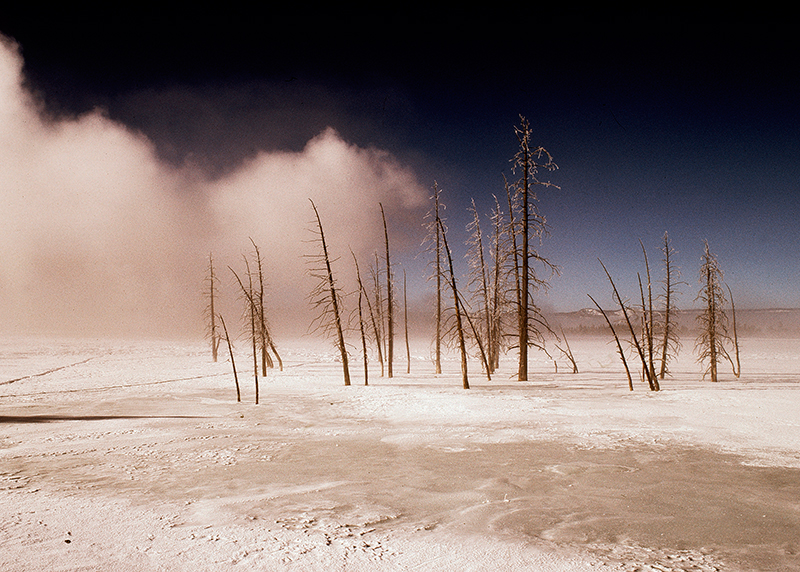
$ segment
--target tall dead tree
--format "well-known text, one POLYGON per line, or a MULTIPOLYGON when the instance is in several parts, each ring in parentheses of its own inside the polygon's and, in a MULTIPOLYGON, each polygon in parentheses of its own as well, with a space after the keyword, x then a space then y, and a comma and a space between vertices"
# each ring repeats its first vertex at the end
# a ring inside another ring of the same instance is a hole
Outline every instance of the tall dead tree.
POLYGON ((538 198, 534 188, 538 186, 556 186, 549 182, 540 181, 537 176, 540 169, 555 171, 557 167, 549 153, 542 147, 531 147, 531 129, 527 120, 520 115, 520 126, 514 128, 520 149, 513 158, 514 170, 522 172, 515 186, 517 213, 519 223, 512 226, 512 230, 519 239, 518 250, 515 256, 518 267, 517 273, 520 280, 518 300, 518 336, 519 356, 518 379, 522 381, 528 381, 528 347, 541 338, 541 315, 532 300, 534 292, 548 287, 548 280, 537 273, 538 267, 551 275, 558 271, 557 267, 539 253, 536 247, 548 233, 545 217, 541 214, 537 206, 538 198))
POLYGON ((740 361, 740 354, 737 330, 736 325, 736 321, 735 306, 732 292, 729 286, 726 285, 729 294, 731 306, 732 318, 733 341, 735 353, 735 365, 731 359, 731 364, 733 369, 733 373, 736 378, 740 377, 741 370, 740 361))
POLYGON ((703 309, 697 319, 700 324, 700 332, 696 340, 695 347, 698 354, 698 361, 704 365, 703 380, 707 376, 714 382, 718 381, 718 363, 723 359, 730 359, 726 350, 726 344, 730 342, 730 338, 727 327, 728 323, 728 318, 724 308, 726 303, 723 287, 723 275, 716 256, 710 252, 708 242, 704 240, 704 252, 701 259, 700 276, 701 289, 696 299, 702 301, 703 309))
POLYGON ((306 256, 311 264, 311 275, 318 280, 317 284, 311 292, 310 297, 312 304, 318 313, 314 320, 316 327, 325 333, 334 335, 336 347, 339 351, 341 359, 345 386, 351 385, 350 378, 348 354, 344 339, 343 326, 341 315, 341 299, 332 270, 332 264, 319 213, 313 200, 309 199, 313 208, 316 220, 316 227, 313 231, 322 253, 306 256))
POLYGON ((385 339, 383 335, 385 331, 384 324, 384 317, 383 304, 384 304, 379 257, 377 251, 374 254, 374 265, 370 266, 370 271, 373 284, 374 308, 375 311, 373 323, 381 370, 381 377, 385 376, 385 339))
POLYGON ((218 280, 215 273, 212 254, 209 254, 208 276, 206 279, 207 288, 206 293, 208 304, 205 310, 206 317, 208 321, 206 335, 210 339, 212 356, 214 362, 218 361, 218 348, 221 341, 217 324, 216 299, 218 295, 218 288, 217 286, 218 280))
POLYGON ((453 303, 455 319, 456 323, 455 328, 461 360, 462 386, 465 389, 469 389, 467 353, 462 317, 462 310, 460 296, 455 277, 452 254, 449 248, 446 236, 446 229, 441 219, 437 219, 437 225, 440 229, 443 247, 444 252, 448 262, 446 279, 450 286, 453 298, 453 303))
POLYGON ((406 272, 404 268, 403 273, 403 288, 404 310, 404 333, 406 350, 407 364, 407 374, 410 374, 411 366, 411 359, 409 335, 408 314, 407 285, 406 272))
POLYGON ((255 258, 257 273, 258 289, 253 294, 256 307, 259 332, 259 344, 261 349, 262 367, 262 375, 266 376, 268 367, 273 369, 274 365, 273 360, 269 352, 271 351, 277 360, 281 371, 283 370, 283 365, 275 343, 268 326, 268 321, 266 317, 265 298, 265 282, 263 268, 263 263, 259 248, 251 237, 250 240, 254 248, 255 258))
POLYGON ((435 281, 435 321, 434 344, 434 365, 436 374, 442 374, 441 358, 442 354, 443 316, 442 293, 443 266, 441 236, 439 229, 438 222, 441 217, 441 212, 444 208, 440 201, 441 191, 438 187, 438 183, 434 182, 432 195, 433 207, 426 215, 426 226, 427 234, 424 242, 427 246, 428 251, 433 253, 433 258, 431 262, 432 270, 431 276, 435 281))
POLYGON ((640 238, 640 244, 643 254, 646 272, 647 284, 647 302, 645 305, 644 293, 640 279, 640 287, 642 298, 643 334, 645 338, 645 346, 647 353, 648 360, 647 365, 649 369, 650 377, 658 385, 655 369, 654 355, 655 351, 655 325, 656 321, 654 311, 652 289, 652 282, 649 263, 646 250, 643 243, 640 238))
POLYGON ((393 282, 390 258, 390 253, 388 231, 384 209, 382 203, 379 203, 383 222, 385 245, 386 283, 386 292, 387 296, 386 303, 387 329, 387 377, 393 378, 393 356, 394 334, 393 305, 394 305, 393 296, 393 282))
MULTIPOLYGON (((469 234, 467 256, 470 270, 469 285, 476 310, 474 310, 475 318, 470 317, 471 327, 473 321, 477 321, 478 325, 472 328, 478 345, 483 353, 488 344, 492 329, 490 307, 490 297, 488 273, 485 256, 483 237, 480 225, 480 219, 473 199, 470 211, 472 215, 472 219, 467 227, 469 234)), ((485 364, 488 374, 493 373, 492 361, 487 358, 485 364)))
MULTIPOLYGON (((365 300, 372 319, 373 328, 375 328, 375 334, 377 339, 377 330, 375 326, 375 322, 370 305, 369 297, 366 293, 361 276, 358 261, 352 250, 351 251, 356 271, 357 283, 359 293, 358 304, 358 316, 362 345, 364 372, 364 385, 368 385, 368 380, 369 376, 368 369, 368 360, 367 339, 365 321, 363 309, 363 304, 365 300)), ((380 351, 380 345, 378 345, 378 351, 380 351)))
POLYGON ((491 218, 493 230, 491 240, 492 270, 491 268, 489 319, 490 329, 487 341, 487 351, 492 370, 495 371, 499 366, 499 359, 504 340, 504 316, 507 297, 507 274, 505 270, 506 257, 504 247, 506 241, 507 231, 506 222, 500 207, 498 199, 494 195, 495 205, 491 218))
POLYGON ((663 306, 661 326, 661 352, 659 377, 663 380, 668 370, 668 362, 679 352, 680 342, 675 315, 677 311, 675 299, 677 294, 677 286, 681 283, 679 270, 675 264, 673 259, 675 251, 671 246, 668 234, 665 231, 662 251, 663 255, 664 275, 662 283, 662 292, 663 306))

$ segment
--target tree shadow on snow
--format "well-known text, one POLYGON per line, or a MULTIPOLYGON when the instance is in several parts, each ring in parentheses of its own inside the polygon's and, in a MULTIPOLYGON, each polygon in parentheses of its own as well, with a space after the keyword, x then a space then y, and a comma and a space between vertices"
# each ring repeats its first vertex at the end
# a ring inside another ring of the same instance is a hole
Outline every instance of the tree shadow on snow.
POLYGON ((207 418, 207 416, 175 415, 78 415, 74 416, 66 415, 0 415, 0 424, 39 423, 46 423, 72 421, 99 421, 117 419, 180 419, 207 418))

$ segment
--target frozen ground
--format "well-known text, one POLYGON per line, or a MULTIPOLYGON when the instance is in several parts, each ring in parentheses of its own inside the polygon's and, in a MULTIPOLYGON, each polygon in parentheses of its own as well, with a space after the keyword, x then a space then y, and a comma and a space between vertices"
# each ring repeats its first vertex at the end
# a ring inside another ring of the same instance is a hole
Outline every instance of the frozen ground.
MULTIPOLYGON (((364 386, 360 362, 353 360, 354 387, 345 388, 332 352, 307 339, 283 346, 284 372, 271 371, 261 383, 261 404, 253 405, 252 371, 240 372, 244 401, 238 404, 228 362, 212 363, 204 345, 47 339, 0 339, 0 570, 198 571, 203 570, 446 570, 621 571, 800 570, 800 340, 748 339, 743 342, 742 379, 725 378, 719 383, 700 382, 693 356, 686 348, 660 393, 649 393, 640 382, 631 394, 613 348, 604 337, 570 340, 582 373, 573 376, 563 362, 556 375, 550 361, 535 355, 533 382, 511 382, 514 355, 506 358, 501 372, 489 383, 473 362, 470 391, 460 389, 457 359, 449 359, 443 375, 433 376, 425 343, 413 358, 409 376, 401 359, 394 379, 380 378, 373 363, 369 388, 364 386)), ((241 354, 236 365, 247 370, 248 359, 241 354)))

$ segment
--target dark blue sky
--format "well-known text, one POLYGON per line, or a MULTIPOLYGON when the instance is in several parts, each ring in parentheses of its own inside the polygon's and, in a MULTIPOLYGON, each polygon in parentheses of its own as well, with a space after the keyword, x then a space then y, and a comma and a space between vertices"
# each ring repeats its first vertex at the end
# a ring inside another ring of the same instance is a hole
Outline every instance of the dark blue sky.
POLYGON ((480 11, 434 14, 346 11, 308 7, 274 14, 163 11, 158 13, 77 14, 68 10, 43 18, 10 11, 0 17, 0 31, 20 42, 29 80, 54 113, 74 114, 103 105, 111 117, 148 134, 165 160, 180 163, 189 158, 215 174, 230 170, 259 150, 298 149, 329 125, 354 144, 384 148, 415 169, 421 183, 441 185, 456 237, 472 197, 486 213, 517 148, 513 128, 523 113, 532 125, 535 143, 549 149, 560 169, 548 178, 562 189, 541 192, 541 208, 553 230, 541 250, 563 269, 543 303, 566 311, 588 306, 587 293, 611 303, 598 256, 632 297, 642 265, 639 239, 644 241, 656 274, 662 235, 669 231, 686 283, 681 303, 688 307, 696 294, 696 275, 704 238, 710 242, 742 307, 800 306, 800 230, 800 122, 797 42, 787 14, 694 14, 671 10, 618 13, 600 9, 489 14, 480 11))

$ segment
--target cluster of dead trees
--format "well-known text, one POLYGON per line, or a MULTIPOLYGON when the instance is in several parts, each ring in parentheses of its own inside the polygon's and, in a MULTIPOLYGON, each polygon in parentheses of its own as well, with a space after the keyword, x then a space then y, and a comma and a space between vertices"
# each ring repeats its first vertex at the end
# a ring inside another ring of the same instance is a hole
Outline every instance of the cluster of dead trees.
MULTIPOLYGON (((447 344, 457 347, 460 355, 463 387, 469 389, 468 352, 475 351, 489 380, 498 367, 501 354, 514 347, 519 349, 518 379, 528 380, 528 349, 532 347, 545 351, 545 337, 556 339, 555 347, 569 359, 575 373, 577 365, 567 342, 554 333, 535 301, 537 294, 547 289, 550 277, 559 270, 538 249, 548 232, 545 218, 538 209, 537 188, 556 186, 537 177, 541 171, 554 171, 557 167, 549 153, 543 147, 532 147, 530 125, 522 116, 520 125, 515 128, 518 150, 512 161, 516 180, 511 183, 505 180, 507 211, 503 211, 497 198, 485 233, 476 205, 472 203, 468 246, 469 274, 465 289, 459 285, 448 237, 440 188, 434 182, 432 200, 433 206, 426 219, 427 245, 436 286, 434 361, 436 373, 442 373, 442 351, 447 344)), ((356 275, 358 300, 356 316, 366 384, 369 378, 368 354, 375 353, 380 364, 381 376, 393 377, 395 357, 395 313, 397 304, 386 213, 379 203, 384 233, 384 245, 380 255, 376 252, 367 277, 362 276, 358 260, 351 251, 356 275)), ((343 297, 333 269, 340 259, 329 251, 321 214, 311 200, 314 217, 313 227, 315 252, 307 256, 316 285, 311 295, 311 303, 317 309, 314 327, 332 339, 341 359, 345 386, 350 384, 350 366, 346 336, 352 316, 344 314, 343 297)), ((411 371, 405 270, 403 276, 403 302, 407 372, 411 371)))
MULTIPOLYGON (((639 297, 635 305, 622 297, 607 267, 599 260, 612 288, 612 298, 624 320, 615 327, 610 315, 590 294, 589 297, 603 316, 615 341, 619 356, 626 371, 629 388, 633 392, 634 385, 627 353, 632 350, 633 360, 641 365, 641 379, 647 382, 650 391, 660 391, 660 383, 669 371, 669 365, 676 357, 681 347, 676 318, 679 311, 676 305, 678 286, 685 283, 680 280, 680 272, 674 261, 675 250, 671 245, 669 235, 665 232, 661 249, 663 269, 659 292, 655 294, 648 257, 644 244, 640 241, 645 270, 644 281, 641 274, 637 274, 639 297)), ((718 364, 723 360, 729 361, 737 378, 740 372, 738 337, 736 333, 735 308, 730 287, 723 288, 722 272, 706 241, 700 271, 700 291, 696 299, 704 304, 698 319, 700 331, 695 344, 698 359, 704 367, 704 377, 709 376, 713 382, 718 380, 718 364), (732 329, 730 333, 725 288, 730 297, 732 329)))
MULTIPOLYGON (((265 304, 265 278, 262 258, 259 248, 251 238, 253 250, 252 259, 243 256, 245 271, 241 276, 232 267, 228 267, 239 288, 240 296, 243 306, 243 314, 248 330, 248 341, 252 349, 255 403, 259 404, 259 361, 263 378, 267 375, 267 370, 276 367, 283 369, 283 363, 270 330, 265 304)), ((219 280, 214 265, 213 255, 209 255, 205 292, 206 299, 207 335, 210 341, 213 361, 217 361, 219 349, 222 341, 226 341, 236 387, 237 401, 241 401, 241 393, 231 337, 223 316, 217 309, 219 291, 218 284, 219 280)))
MULTIPOLYGON (((556 171, 557 166, 546 149, 532 145, 530 124, 520 116, 520 124, 514 128, 518 149, 512 160, 514 180, 510 182, 504 175, 503 207, 496 195, 491 215, 483 222, 476 206, 472 201, 467 255, 469 271, 465 286, 460 285, 448 239, 448 231, 440 189, 433 184, 432 207, 426 218, 427 244, 436 291, 434 361, 436 374, 442 373, 442 352, 445 345, 457 346, 461 358, 462 386, 469 389, 468 352, 475 352, 488 379, 497 369, 502 354, 514 348, 518 350, 517 378, 522 381, 528 380, 529 348, 542 349, 551 359, 544 340, 553 338, 555 348, 569 360, 573 372, 577 372, 577 365, 562 330, 560 338, 549 325, 536 301, 539 294, 547 290, 550 278, 560 270, 539 250, 548 232, 546 220, 538 207, 537 189, 556 186, 539 178, 539 173, 556 171)), ((363 277, 356 255, 351 252, 357 284, 357 306, 354 312, 346 315, 344 303, 345 296, 336 278, 339 257, 330 251, 323 224, 324 215, 310 199, 314 218, 311 224, 313 252, 305 255, 315 284, 309 299, 316 312, 312 326, 332 340, 341 361, 345 386, 351 384, 349 352, 346 339, 353 319, 357 320, 364 371, 364 383, 369 384, 369 354, 377 355, 382 376, 393 377, 395 361, 395 318, 398 305, 384 205, 379 204, 384 233, 384 243, 380 253, 375 252, 367 273, 363 277)), ((272 356, 281 363, 270 334, 264 308, 264 288, 262 262, 258 248, 253 241, 254 259, 245 258, 245 273, 241 276, 231 269, 241 292, 252 350, 257 402, 258 398, 258 360, 260 355, 263 375, 273 364, 272 356)), ((236 373, 231 342, 221 315, 215 310, 216 282, 213 261, 209 258, 208 298, 209 334, 215 361, 220 340, 227 340, 235 379, 236 373)), ((403 303, 407 372, 411 368, 405 270, 403 276, 403 303)))
POLYGON ((518 349, 517 379, 528 381, 528 352, 531 347, 550 355, 544 343, 549 339, 555 340, 555 347, 570 361, 573 373, 579 370, 562 330, 560 338, 549 324, 536 302, 537 296, 547 290, 550 278, 560 271, 539 249, 549 231, 545 217, 538 208, 537 189, 557 186, 539 178, 539 173, 555 171, 557 166, 545 148, 532 146, 530 125, 524 117, 520 117, 520 125, 514 128, 519 149, 512 159, 514 179, 511 183, 504 177, 504 209, 496 195, 488 223, 482 222, 474 200, 471 205, 467 256, 469 272, 465 288, 459 286, 447 237, 448 233, 441 190, 435 182, 431 199, 433 205, 427 216, 427 236, 425 241, 430 258, 436 293, 434 360, 436 372, 441 373, 442 347, 447 343, 458 348, 461 359, 463 388, 469 388, 468 351, 475 351, 489 380, 498 367, 501 355, 511 349, 518 349))
MULTIPOLYGON (((333 340, 340 357, 345 385, 351 385, 349 355, 345 336, 353 319, 357 319, 363 363, 364 384, 369 385, 369 359, 370 347, 374 347, 380 366, 381 376, 393 377, 395 360, 395 319, 397 306, 387 220, 383 205, 379 203, 384 235, 384 247, 380 254, 376 251, 366 279, 362 276, 357 256, 351 251, 356 278, 358 303, 355 316, 345 314, 343 301, 344 296, 332 268, 340 260, 330 252, 325 234, 321 216, 313 200, 309 199, 314 213, 314 221, 311 228, 313 235, 312 244, 316 245, 316 252, 306 255, 312 277, 317 280, 309 298, 317 313, 311 326, 333 340)), ((403 304, 407 373, 410 373, 411 364, 406 287, 407 283, 404 270, 403 275, 403 304)))

